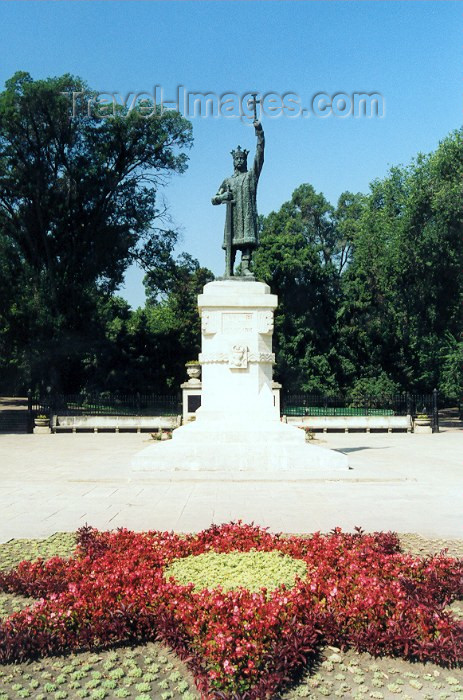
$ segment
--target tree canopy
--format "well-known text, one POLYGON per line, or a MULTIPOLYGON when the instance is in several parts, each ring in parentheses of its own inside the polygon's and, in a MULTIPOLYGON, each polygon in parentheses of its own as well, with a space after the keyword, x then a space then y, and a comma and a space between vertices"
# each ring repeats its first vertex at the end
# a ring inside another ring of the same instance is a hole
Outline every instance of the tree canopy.
POLYGON ((257 273, 279 294, 280 304, 276 320, 277 374, 287 389, 294 391, 351 391, 377 394, 404 390, 431 391, 436 386, 449 396, 458 396, 463 387, 463 346, 461 340, 463 289, 463 213, 461 208, 463 163, 462 131, 456 131, 443 140, 436 151, 427 156, 419 155, 409 166, 393 167, 385 178, 373 182, 367 195, 342 193, 335 209, 309 184, 299 186, 279 211, 261 219, 261 247, 254 256, 257 273))
POLYGON ((99 311, 101 329, 98 343, 93 343, 93 352, 88 355, 82 379, 86 388, 94 391, 155 392, 166 394, 177 393, 180 385, 185 379, 185 362, 196 359, 200 349, 201 328, 197 307, 197 297, 205 284, 213 279, 212 273, 186 253, 177 258, 171 257, 168 274, 160 275, 157 268, 146 274, 147 301, 145 307, 132 311, 127 303, 119 297, 112 297, 102 302, 99 311))
POLYGON ((356 365, 357 379, 382 375, 393 385, 402 389, 429 391, 434 387, 457 396, 461 388, 461 379, 451 388, 446 377, 449 372, 448 350, 461 340, 463 289, 463 213, 461 208, 463 164, 461 131, 457 131, 442 141, 437 150, 428 156, 419 155, 409 166, 392 168, 386 178, 373 182, 363 210, 354 244, 353 259, 343 279, 343 302, 339 316, 340 341, 349 362, 356 365))
MULTIPOLYGON (((189 254, 177 254, 178 235, 161 193, 170 175, 184 173, 192 140, 191 124, 177 112, 118 107, 113 115, 85 108, 96 96, 82 79, 70 75, 34 81, 28 73, 15 73, 0 94, 0 391, 14 392, 43 387, 69 392, 81 389, 174 392, 184 378, 184 362, 195 359, 200 349, 200 326, 195 297, 214 275, 189 254), (118 294, 127 267, 135 261, 145 270, 146 305, 134 311, 118 294), (74 112, 72 93, 78 96, 74 112)), ((449 397, 459 398, 463 389, 463 343, 461 338, 463 293, 462 130, 445 137, 433 154, 417 156, 409 165, 392 167, 385 177, 373 181, 367 194, 342 192, 335 207, 309 183, 298 186, 287 203, 259 220, 261 245, 254 254, 254 271, 280 298, 275 320, 276 377, 288 392, 375 394, 402 391, 430 392, 436 386, 449 397)))
POLYGON ((10 356, 10 372, 17 368, 24 381, 43 381, 57 388, 72 388, 78 381, 84 350, 97 332, 98 305, 102 298, 109 298, 121 284, 126 267, 135 259, 151 270, 159 264, 177 233, 165 223, 165 207, 158 191, 170 173, 183 173, 187 165, 186 151, 192 144, 191 124, 177 113, 168 110, 145 119, 137 110, 119 109, 114 117, 104 118, 79 108, 73 115, 70 94, 80 92, 80 108, 94 96, 82 79, 69 75, 35 81, 26 73, 16 73, 6 84, 6 89, 0 95, 0 246, 5 294, 1 311, 3 356, 10 356), (13 354, 4 348, 10 343, 16 348, 13 354))

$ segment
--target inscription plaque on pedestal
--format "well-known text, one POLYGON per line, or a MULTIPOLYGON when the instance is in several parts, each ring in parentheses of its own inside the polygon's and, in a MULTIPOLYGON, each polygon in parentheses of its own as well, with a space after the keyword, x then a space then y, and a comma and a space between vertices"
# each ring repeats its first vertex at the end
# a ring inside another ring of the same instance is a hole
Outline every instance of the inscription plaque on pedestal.
POLYGON ((226 334, 234 333, 235 334, 238 330, 240 334, 247 333, 252 333, 254 316, 252 313, 228 312, 224 312, 222 315, 222 332, 226 334))

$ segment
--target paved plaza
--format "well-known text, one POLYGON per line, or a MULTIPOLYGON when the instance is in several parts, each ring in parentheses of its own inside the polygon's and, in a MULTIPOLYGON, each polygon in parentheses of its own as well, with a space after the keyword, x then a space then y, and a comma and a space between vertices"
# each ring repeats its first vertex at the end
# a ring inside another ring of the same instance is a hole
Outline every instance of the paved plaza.
POLYGON ((352 433, 319 435, 316 444, 348 453, 352 470, 319 478, 290 481, 225 479, 202 480, 196 475, 181 474, 173 477, 131 473, 129 460, 152 441, 148 434, 121 434, 0 435, 0 542, 15 538, 45 537, 58 531, 73 531, 86 523, 102 529, 111 529, 122 526, 137 530, 156 529, 196 531, 209 525, 239 518, 270 527, 273 531, 296 532, 328 531, 336 526, 351 530, 356 526, 370 530, 392 530, 439 538, 463 538, 463 479, 462 475, 463 431, 449 430, 433 435, 352 433))

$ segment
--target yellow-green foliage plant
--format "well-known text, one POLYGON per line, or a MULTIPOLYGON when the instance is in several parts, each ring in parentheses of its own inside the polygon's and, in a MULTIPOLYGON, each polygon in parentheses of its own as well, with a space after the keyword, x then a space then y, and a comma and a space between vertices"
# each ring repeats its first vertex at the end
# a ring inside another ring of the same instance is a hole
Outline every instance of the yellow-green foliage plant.
POLYGON ((221 587, 224 592, 241 587, 257 593, 262 587, 271 591, 283 584, 289 589, 294 585, 297 577, 302 578, 307 574, 307 566, 304 561, 293 558, 278 551, 265 552, 261 551, 218 553, 213 551, 198 555, 193 555, 175 560, 165 571, 165 578, 173 577, 176 582, 182 585, 193 583, 196 589, 214 588, 221 587))

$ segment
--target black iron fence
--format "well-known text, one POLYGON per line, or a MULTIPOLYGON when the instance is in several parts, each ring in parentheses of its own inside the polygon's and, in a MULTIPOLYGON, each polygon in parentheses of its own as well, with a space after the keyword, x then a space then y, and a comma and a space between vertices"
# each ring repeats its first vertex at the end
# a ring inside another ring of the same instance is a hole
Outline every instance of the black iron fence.
MULTIPOLYGON (((327 395, 302 393, 298 394, 281 394, 281 414, 289 416, 375 416, 410 415, 414 418, 425 415, 430 419, 433 432, 438 432, 439 428, 438 410, 441 403, 439 393, 435 390, 430 394, 416 394, 406 393, 394 395, 356 397, 347 395, 327 395)), ((28 408, 29 428, 31 432, 34 420, 39 415, 50 417, 54 415, 70 416, 75 415, 100 416, 140 416, 147 415, 166 416, 182 414, 182 401, 181 394, 171 395, 163 395, 148 393, 125 394, 104 392, 100 393, 82 393, 70 395, 52 394, 35 395, 29 390, 28 395, 28 408)))
POLYGON ((430 394, 417 394, 405 393, 396 395, 368 396, 357 397, 347 395, 293 394, 283 394, 281 398, 281 414, 289 416, 391 416, 396 415, 400 416, 411 415, 414 419, 419 416, 426 416, 430 419, 433 432, 439 432, 439 419, 438 415, 439 397, 436 389, 430 394))
POLYGON ((29 424, 31 429, 35 418, 40 415, 49 417, 53 415, 70 416, 141 416, 145 415, 154 416, 165 416, 178 415, 182 413, 181 395, 161 395, 149 393, 124 394, 104 392, 105 393, 52 394, 35 395, 28 391, 28 404, 29 424))

